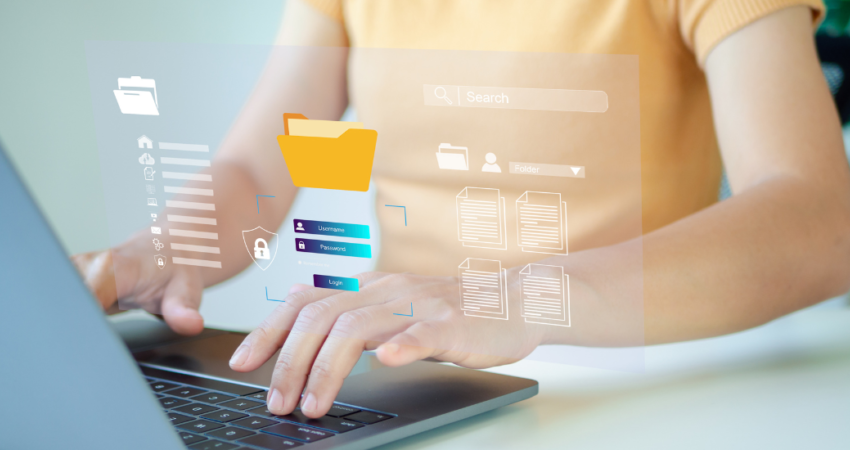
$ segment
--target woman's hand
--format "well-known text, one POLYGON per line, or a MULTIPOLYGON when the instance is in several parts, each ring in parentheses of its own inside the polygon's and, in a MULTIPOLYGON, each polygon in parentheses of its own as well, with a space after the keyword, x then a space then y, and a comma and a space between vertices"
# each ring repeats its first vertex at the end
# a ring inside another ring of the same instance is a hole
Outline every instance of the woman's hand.
POLYGON ((433 277, 369 272, 358 276, 361 288, 357 293, 295 285, 285 299, 260 326, 247 336, 230 361, 231 368, 241 372, 254 370, 267 361, 277 350, 281 350, 275 369, 267 401, 269 410, 278 415, 289 414, 301 401, 301 410, 309 417, 321 417, 329 410, 344 380, 364 350, 377 350, 377 356, 384 365, 398 366, 429 357, 471 368, 482 368, 514 362, 528 355, 542 340, 541 327, 529 327, 521 321, 512 321, 466 316, 460 308, 458 280, 453 277, 433 277), (396 314, 411 314, 412 318, 396 314))
POLYGON ((139 235, 118 247, 107 250, 74 255, 71 258, 87 285, 106 311, 115 311, 119 302, 121 309, 141 308, 153 314, 162 314, 166 322, 175 332, 186 335, 199 334, 203 329, 203 319, 198 311, 203 289, 203 280, 199 269, 191 266, 177 266, 169 263, 161 270, 150 256, 150 239, 139 235))

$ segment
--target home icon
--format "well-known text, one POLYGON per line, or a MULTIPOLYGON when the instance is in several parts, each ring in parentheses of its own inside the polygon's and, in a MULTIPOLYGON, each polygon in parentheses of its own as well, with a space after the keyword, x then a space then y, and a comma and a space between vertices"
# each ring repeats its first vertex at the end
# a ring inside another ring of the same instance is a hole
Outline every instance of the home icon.
POLYGON ((137 139, 139 148, 145 148, 152 149, 152 140, 146 136, 144 135, 143 135, 138 138, 137 139))

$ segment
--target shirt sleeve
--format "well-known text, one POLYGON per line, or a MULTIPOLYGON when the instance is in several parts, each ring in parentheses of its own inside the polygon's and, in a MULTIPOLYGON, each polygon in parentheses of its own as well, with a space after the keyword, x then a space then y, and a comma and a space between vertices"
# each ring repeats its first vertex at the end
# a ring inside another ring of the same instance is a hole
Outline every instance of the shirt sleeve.
POLYGON ((812 10, 813 26, 816 28, 825 15, 825 7, 822 0, 677 0, 679 4, 678 10, 680 29, 685 43, 696 55, 699 65, 703 67, 706 59, 711 50, 724 39, 738 30, 774 12, 793 6, 807 6, 812 10))
POLYGON ((342 23, 344 22, 342 6, 342 0, 303 0, 307 3, 322 13, 339 22, 342 23))

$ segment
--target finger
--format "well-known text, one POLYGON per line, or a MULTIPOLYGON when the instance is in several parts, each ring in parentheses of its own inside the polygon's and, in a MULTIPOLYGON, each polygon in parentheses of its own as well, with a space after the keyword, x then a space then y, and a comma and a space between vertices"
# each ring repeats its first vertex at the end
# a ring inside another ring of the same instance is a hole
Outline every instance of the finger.
POLYGON ((289 294, 291 294, 297 292, 305 291, 307 290, 314 289, 314 287, 305 284, 295 283, 290 289, 289 294))
POLYGON ((374 348, 380 343, 409 327, 411 322, 407 319, 394 316, 391 312, 399 306, 393 303, 369 306, 344 313, 338 318, 311 367, 301 406, 302 411, 309 417, 317 418, 327 414, 343 383, 361 356, 364 349, 374 348))
POLYGON ((334 295, 339 291, 323 289, 318 289, 305 285, 294 285, 289 294, 261 323, 261 324, 246 337, 234 353, 230 361, 231 368, 241 372, 248 372, 256 369, 266 362, 274 353, 280 349, 302 308, 307 305, 334 295))
POLYGON ((93 252, 77 255, 72 255, 71 259, 87 286, 103 308, 105 310, 109 309, 117 301, 117 290, 115 280, 113 263, 111 251, 103 251, 99 252, 93 252))
MULTIPOLYGON (((397 290, 377 288, 369 291, 364 290, 357 292, 334 291, 336 294, 322 300, 311 303, 301 309, 281 349, 271 382, 268 406, 269 410, 276 414, 288 414, 299 402, 310 368, 333 324, 342 313, 375 303, 383 303, 389 298, 397 294, 397 290)), ((370 278, 380 278, 380 276, 370 276, 370 278)))
POLYGON ((201 275, 191 270, 182 270, 175 273, 164 290, 162 304, 162 314, 166 322, 175 332, 185 335, 195 335, 201 332, 204 326, 202 317, 198 311, 201 301, 203 289, 203 283, 201 275))
POLYGON ((445 336, 454 335, 445 322, 433 321, 424 321, 416 323, 377 348, 376 355, 381 363, 392 367, 396 367, 427 358, 443 356, 449 347, 442 342, 445 336))
POLYGON ((365 340, 329 335, 312 365, 307 383, 301 403, 301 410, 307 417, 318 418, 324 416, 330 409, 345 379, 360 358, 365 347, 365 340))
MULTIPOLYGON (((306 305, 339 294, 340 291, 316 288, 305 284, 296 284, 291 287, 289 294, 279 306, 261 323, 259 327, 249 334, 235 352, 230 361, 231 368, 241 372, 248 372, 256 369, 267 361, 280 348, 293 326, 300 310, 306 305)), ((368 283, 387 274, 368 272, 357 276, 361 283, 368 283)))

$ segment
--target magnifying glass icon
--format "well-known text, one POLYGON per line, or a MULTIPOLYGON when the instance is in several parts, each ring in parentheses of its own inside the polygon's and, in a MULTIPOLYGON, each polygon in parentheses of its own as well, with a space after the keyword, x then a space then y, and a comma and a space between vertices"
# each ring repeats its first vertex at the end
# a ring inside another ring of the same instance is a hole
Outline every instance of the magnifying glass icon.
POLYGON ((435 88, 434 93, 437 99, 442 99, 446 101, 449 105, 450 105, 454 104, 452 102, 447 96, 445 88, 441 86, 439 86, 435 88))

